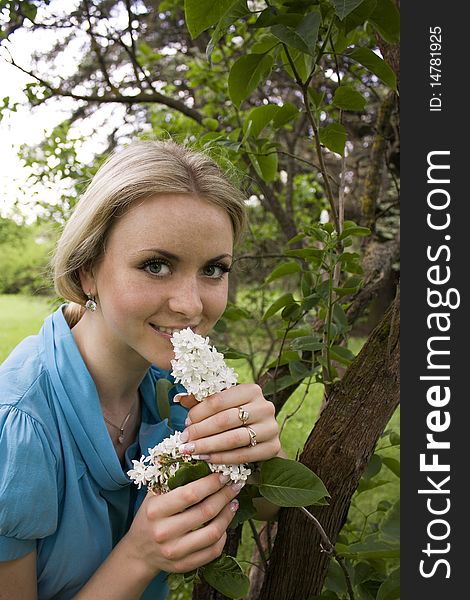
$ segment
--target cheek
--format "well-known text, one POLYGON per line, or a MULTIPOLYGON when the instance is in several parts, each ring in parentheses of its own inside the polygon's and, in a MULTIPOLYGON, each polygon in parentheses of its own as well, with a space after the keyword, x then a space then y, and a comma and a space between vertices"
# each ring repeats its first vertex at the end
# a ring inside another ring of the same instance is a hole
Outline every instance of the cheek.
POLYGON ((227 283, 221 284, 219 289, 215 290, 211 290, 207 295, 206 306, 206 312, 207 314, 213 322, 217 321, 222 315, 225 310, 227 304, 228 294, 228 285, 227 283))
POLYGON ((154 307, 158 301, 158 293, 155 293, 155 289, 143 284, 143 282, 137 278, 114 278, 109 284, 104 286, 105 300, 108 313, 112 314, 115 320, 132 319, 133 316, 140 316, 146 313, 150 307, 154 307))

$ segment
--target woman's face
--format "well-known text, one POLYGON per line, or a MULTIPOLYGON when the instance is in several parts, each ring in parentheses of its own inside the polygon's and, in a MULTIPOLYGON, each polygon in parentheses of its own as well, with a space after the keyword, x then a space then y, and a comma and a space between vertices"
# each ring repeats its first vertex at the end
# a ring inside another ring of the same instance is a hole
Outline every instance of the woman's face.
POLYGON ((84 286, 85 292, 92 291, 97 296, 98 308, 92 317, 102 342, 107 350, 134 365, 152 363, 169 370, 173 356, 173 347, 170 340, 173 330, 190 327, 197 333, 206 335, 223 313, 227 302, 228 274, 232 259, 233 236, 231 221, 225 210, 196 196, 169 194, 155 196, 135 204, 114 224, 107 241, 104 256, 94 268, 92 278, 88 274, 89 288, 84 286))

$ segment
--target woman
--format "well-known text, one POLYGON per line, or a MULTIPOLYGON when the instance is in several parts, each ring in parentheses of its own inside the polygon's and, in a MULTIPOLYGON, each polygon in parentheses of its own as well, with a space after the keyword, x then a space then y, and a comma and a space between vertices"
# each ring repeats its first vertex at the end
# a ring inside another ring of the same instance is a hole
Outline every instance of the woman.
MULTIPOLYGON (((245 221, 244 200, 210 159, 170 142, 138 142, 115 154, 100 168, 64 229, 53 262, 57 293, 69 302, 47 319, 38 336, 26 338, 0 367, 0 596, 12 600, 34 600, 166 598, 166 572, 186 572, 211 561, 221 553, 240 487, 227 485, 227 478, 214 474, 160 496, 137 491, 125 473, 133 462, 172 432, 166 419, 162 422, 155 404, 155 383, 158 378, 169 378, 173 349, 170 340, 173 330, 189 327, 206 336, 225 310, 234 242, 240 237, 245 221)), ((175 393, 186 391, 178 385, 170 395, 172 425, 185 433, 187 451, 209 456, 211 462, 238 463, 265 460, 281 452, 272 404, 264 399, 258 386, 238 385, 198 403, 182 397, 190 413, 173 399, 175 393), (239 418, 239 406, 250 415, 247 423, 257 436, 253 446, 250 432, 239 418)))

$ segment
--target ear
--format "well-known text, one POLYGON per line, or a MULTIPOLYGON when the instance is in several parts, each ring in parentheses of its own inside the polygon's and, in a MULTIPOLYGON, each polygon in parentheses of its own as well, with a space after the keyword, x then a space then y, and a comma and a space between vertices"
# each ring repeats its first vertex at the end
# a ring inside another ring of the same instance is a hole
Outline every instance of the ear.
POLYGON ((82 288, 85 294, 88 295, 96 296, 96 285, 92 269, 87 267, 83 267, 79 269, 79 276, 82 288))

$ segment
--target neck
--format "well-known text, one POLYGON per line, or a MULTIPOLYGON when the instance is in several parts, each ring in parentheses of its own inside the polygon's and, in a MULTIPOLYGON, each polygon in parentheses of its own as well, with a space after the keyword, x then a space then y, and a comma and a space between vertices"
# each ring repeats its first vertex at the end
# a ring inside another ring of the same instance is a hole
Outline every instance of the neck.
POLYGON ((72 330, 72 334, 89 372, 95 383, 102 407, 115 414, 130 411, 138 396, 138 388, 150 365, 143 358, 128 347, 118 347, 116 343, 106 338, 99 325, 99 321, 86 312, 72 330))

